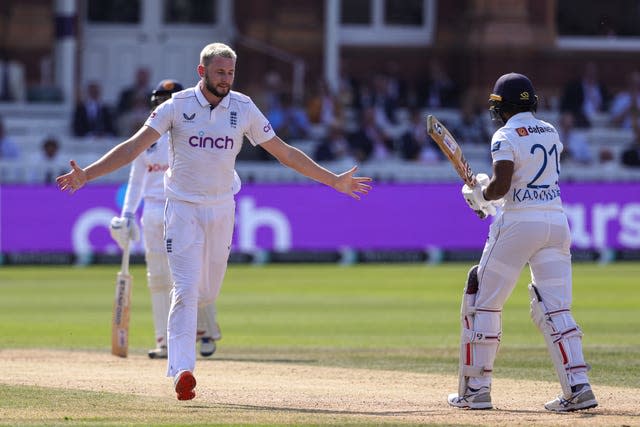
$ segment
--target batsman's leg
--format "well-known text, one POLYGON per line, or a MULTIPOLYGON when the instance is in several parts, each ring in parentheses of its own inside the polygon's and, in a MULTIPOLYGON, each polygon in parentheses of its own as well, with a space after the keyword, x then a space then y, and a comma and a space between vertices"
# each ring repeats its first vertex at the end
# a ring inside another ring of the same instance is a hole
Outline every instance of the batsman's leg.
POLYGON ((459 380, 458 393, 448 395, 449 404, 456 407, 475 409, 492 409, 490 392, 493 363, 500 340, 501 331, 500 310, 494 310, 478 309, 475 304, 479 284, 478 277, 478 266, 476 265, 469 270, 462 300, 461 313, 461 339, 459 365, 459 380))
POLYGON ((156 341, 156 348, 149 351, 147 355, 151 358, 167 358, 167 327, 168 317, 171 301, 171 276, 169 272, 168 261, 165 254, 147 252, 146 256, 147 270, 147 282, 150 290, 154 325, 156 341))
POLYGON ((575 321, 571 311, 572 295, 572 279, 569 246, 569 227, 559 226, 559 230, 552 232, 554 236, 565 236, 565 243, 539 251, 530 261, 533 283, 528 286, 531 300, 531 317, 543 336, 562 389, 562 395, 546 404, 545 408, 552 411, 565 412, 591 408, 598 405, 590 385, 587 373, 589 366, 585 363, 582 345, 582 331, 575 321))
POLYGON ((148 352, 148 357, 164 359, 167 357, 167 325, 171 299, 170 294, 172 283, 164 241, 164 203, 146 199, 143 212, 142 219, 147 277, 147 282, 150 292, 156 343, 156 347, 148 352))

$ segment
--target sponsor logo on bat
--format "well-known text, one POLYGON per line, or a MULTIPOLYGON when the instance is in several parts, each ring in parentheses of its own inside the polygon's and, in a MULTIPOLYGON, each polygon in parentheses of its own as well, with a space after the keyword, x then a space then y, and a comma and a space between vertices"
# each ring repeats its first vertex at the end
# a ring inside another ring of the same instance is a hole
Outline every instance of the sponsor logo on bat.
POLYGON ((442 125, 438 122, 435 122, 433 127, 437 134, 442 135, 443 133, 443 129, 442 125))
POLYGON ((455 153, 458 147, 457 143, 448 135, 446 133, 443 137, 443 141, 444 143, 452 154, 455 153))
POLYGON ((122 320, 123 312, 124 308, 127 303, 127 296, 125 291, 126 285, 126 280, 121 278, 118 282, 117 295, 117 300, 115 316, 115 323, 120 324, 122 320))
POLYGON ((126 329, 121 329, 120 327, 117 331, 117 341, 120 347, 127 347, 127 333, 126 329))

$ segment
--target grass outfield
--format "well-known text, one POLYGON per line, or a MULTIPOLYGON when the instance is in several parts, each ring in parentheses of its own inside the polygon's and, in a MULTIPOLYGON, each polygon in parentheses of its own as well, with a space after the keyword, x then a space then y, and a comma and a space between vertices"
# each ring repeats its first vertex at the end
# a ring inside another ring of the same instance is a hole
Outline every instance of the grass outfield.
MULTIPOLYGON (((223 332, 218 354, 241 357, 246 351, 270 354, 276 357, 311 359, 320 364, 406 370, 418 372, 455 371, 457 367, 460 298, 468 264, 447 264, 436 266, 408 265, 377 265, 342 267, 328 265, 230 266, 218 303, 219 319, 223 332)), ((42 348, 109 350, 111 313, 116 266, 97 266, 86 268, 54 267, 1 267, 0 275, 0 348, 42 348)), ((574 314, 585 333, 584 342, 586 358, 593 368, 592 377, 600 383, 640 387, 640 315, 639 264, 619 263, 605 266, 582 264, 574 265, 574 314)), ((503 338, 495 369, 498 376, 554 379, 542 338, 530 319, 526 270, 505 307, 503 315, 503 338)), ((134 282, 130 337, 132 353, 144 353, 154 342, 150 302, 143 266, 133 266, 134 282)))
MULTIPOLYGON (((214 357, 232 361, 262 360, 329 367, 395 370, 411 373, 437 373, 456 374, 458 361, 460 298, 469 264, 417 265, 360 265, 345 267, 330 265, 302 265, 230 266, 218 303, 219 319, 224 336, 214 357)), ((117 266, 65 267, 19 267, 5 266, 0 268, 0 349, 23 349, 34 348, 109 352, 111 312, 117 266)), ((618 263, 608 265, 574 264, 574 315, 584 331, 585 359, 592 365, 591 380, 596 384, 640 388, 640 315, 639 263, 618 263)), ((557 381, 541 335, 530 320, 526 270, 503 311, 503 338, 495 369, 494 378, 557 381)), ((134 282, 130 338, 131 354, 143 355, 154 343, 149 294, 143 267, 135 265, 132 270, 134 282)), ((0 386, 5 409, 15 403, 6 397, 22 393, 47 396, 50 392, 26 387, 0 386)))

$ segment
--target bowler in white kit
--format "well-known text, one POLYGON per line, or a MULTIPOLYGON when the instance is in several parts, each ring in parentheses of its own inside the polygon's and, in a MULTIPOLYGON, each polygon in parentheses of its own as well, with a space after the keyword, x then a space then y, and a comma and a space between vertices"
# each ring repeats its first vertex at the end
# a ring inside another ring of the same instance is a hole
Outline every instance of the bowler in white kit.
MULTIPOLYGON (((110 226, 111 235, 122 248, 131 240, 137 240, 139 233, 135 219, 135 213, 144 199, 142 219, 147 277, 147 283, 151 295, 156 347, 147 353, 151 359, 167 359, 167 322, 171 301, 172 280, 164 241, 164 210, 165 206, 164 175, 169 168, 169 134, 165 133, 157 142, 153 144, 132 162, 127 188, 120 216, 112 219, 110 226)), ((216 342, 222 338, 220 327, 217 322, 217 310, 214 302, 205 303, 200 302, 198 310, 197 339, 200 343, 200 354, 205 357, 210 356, 216 351, 216 342)), ((152 93, 150 101, 153 109, 167 101, 175 93, 184 89, 181 83, 170 79, 161 80, 152 93)), ((233 191, 235 195, 241 188, 240 177, 234 172, 233 191)))
POLYGON ((130 162, 151 145, 165 132, 169 132, 169 168, 165 175, 165 194, 167 198, 165 214, 165 244, 174 283, 168 326, 168 376, 174 377, 174 386, 178 400, 189 400, 195 398, 196 323, 199 295, 202 303, 213 302, 217 298, 226 270, 233 232, 235 203, 233 195, 233 175, 236 157, 240 150, 244 135, 254 145, 259 145, 283 164, 310 178, 357 199, 371 189, 369 177, 355 177, 356 166, 338 175, 320 166, 301 151, 287 144, 276 136, 270 124, 248 96, 231 90, 236 70, 236 53, 226 44, 214 43, 203 47, 197 69, 200 80, 196 86, 177 93, 153 112, 143 127, 133 136, 84 169, 71 160, 72 171, 56 179, 60 190, 75 192, 87 182, 113 171, 130 162))

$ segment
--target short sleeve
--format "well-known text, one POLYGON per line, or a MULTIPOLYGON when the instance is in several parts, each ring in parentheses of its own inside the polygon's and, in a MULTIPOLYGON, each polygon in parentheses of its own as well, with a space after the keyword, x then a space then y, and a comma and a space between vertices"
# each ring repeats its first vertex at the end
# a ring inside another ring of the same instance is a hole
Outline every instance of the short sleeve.
POLYGON ((493 136, 491 143, 491 155, 493 162, 504 160, 515 161, 515 153, 513 147, 511 143, 507 138, 505 134, 501 132, 496 132, 493 136))
POLYGON ((173 113, 173 102, 170 100, 163 103, 154 110, 150 115, 144 124, 156 130, 160 135, 164 134, 171 128, 171 124, 173 113))
POLYGON ((247 109, 247 121, 248 125, 245 134, 253 145, 258 145, 271 139, 276 135, 271 125, 267 119, 253 102, 251 101, 247 109))

